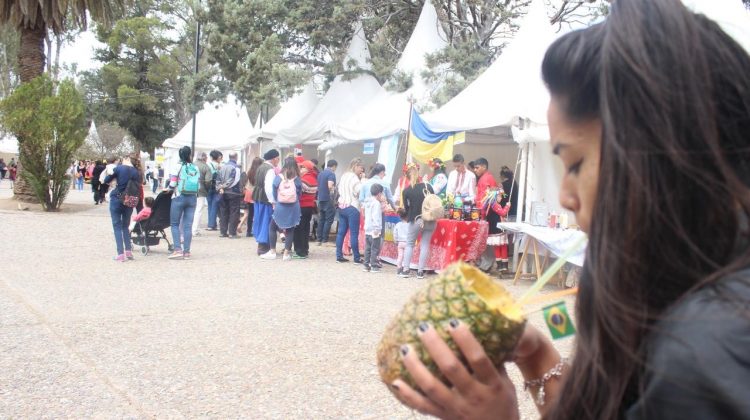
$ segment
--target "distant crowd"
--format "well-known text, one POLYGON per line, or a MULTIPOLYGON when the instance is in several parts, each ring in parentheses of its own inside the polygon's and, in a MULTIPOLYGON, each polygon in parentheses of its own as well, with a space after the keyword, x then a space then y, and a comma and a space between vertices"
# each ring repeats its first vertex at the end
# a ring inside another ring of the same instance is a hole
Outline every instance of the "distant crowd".
MULTIPOLYGON (((483 157, 466 164, 462 155, 452 158, 453 171, 447 174, 445 164, 437 157, 429 162, 431 173, 421 176, 418 164, 406 164, 394 190, 386 179, 386 166, 377 162, 366 172, 362 158, 352 158, 340 179, 335 175, 340 163, 331 159, 322 167, 317 160, 291 155, 282 160, 280 152, 274 149, 253 160, 246 172, 239 166, 236 152, 226 157, 219 150, 199 154, 194 161, 190 147, 184 147, 178 152, 179 160, 165 171, 160 167, 143 169, 135 156, 94 163, 89 176, 97 205, 105 200, 110 184, 117 183, 109 195, 117 248, 116 261, 133 259, 129 228, 132 219, 142 221, 150 216, 153 199, 143 201, 143 184, 149 185, 154 193, 163 184, 163 192, 171 196, 169 215, 173 249, 168 258, 174 260, 191 258, 192 237, 201 235, 201 220, 207 211, 207 231, 219 231, 219 237, 233 239, 243 235, 256 238, 258 256, 264 260, 308 259, 311 241, 319 246, 336 246, 336 263, 353 263, 362 266, 364 271, 375 273, 381 271, 380 252, 385 237, 385 214, 397 214, 400 220, 393 228, 393 239, 398 248, 397 273, 400 277, 423 277, 430 252, 430 240, 437 220, 423 217, 425 196, 434 194, 444 202, 456 200, 477 208, 489 225, 488 252, 479 265, 487 271, 497 262, 499 270, 507 268, 509 242, 497 223, 515 218, 514 202, 517 192, 512 171, 504 166, 501 171, 499 184, 488 169, 489 163, 483 157), (420 249, 416 272, 412 271, 412 257, 418 241, 420 249), (364 229, 364 256, 360 251, 360 229, 364 229), (131 179, 141 190, 126 191, 131 179), (336 220, 335 239, 329 236, 336 220), (137 197, 131 204, 125 203, 126 197, 137 197), (277 250, 277 242, 283 242, 282 250, 277 250)), ((85 178, 90 165, 81 161, 72 172, 76 180, 85 178)))

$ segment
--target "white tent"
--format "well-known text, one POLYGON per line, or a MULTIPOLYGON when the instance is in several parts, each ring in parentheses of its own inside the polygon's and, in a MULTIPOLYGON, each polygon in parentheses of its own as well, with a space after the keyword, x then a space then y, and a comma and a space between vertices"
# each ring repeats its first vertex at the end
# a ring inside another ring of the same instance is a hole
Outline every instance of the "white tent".
MULTIPOLYGON (((301 144, 316 141, 328 141, 334 139, 335 127, 362 108, 368 101, 380 94, 384 90, 372 75, 365 73, 360 73, 351 80, 344 80, 344 75, 340 75, 335 78, 328 91, 312 112, 293 126, 280 129, 274 140, 276 144, 283 145, 301 144)), ((344 60, 345 68, 352 60, 358 68, 366 71, 371 70, 370 55, 362 25, 358 22, 350 45, 344 60)))
POLYGON ((524 18, 516 35, 498 58, 489 68, 464 90, 437 111, 424 115, 425 122, 435 131, 460 131, 513 125, 520 117, 534 124, 546 125, 546 111, 550 96, 541 78, 541 64, 547 48, 557 36, 549 22, 543 0, 536 0, 531 3, 528 13, 524 18))
POLYGON ((19 153, 19 148, 17 139, 10 135, 6 137, 0 137, 0 154, 5 154, 17 156, 19 153))
POLYGON ((421 76, 422 71, 426 69, 425 55, 437 52, 447 46, 447 39, 440 25, 435 7, 427 0, 424 4, 419 19, 396 67, 397 71, 411 76, 412 86, 404 92, 399 93, 383 91, 358 112, 335 129, 334 134, 338 137, 349 140, 356 140, 377 139, 404 131, 408 128, 410 108, 409 99, 413 97, 418 107, 429 104, 430 93, 435 87, 426 84, 421 76))
MULTIPOLYGON (((209 151, 214 149, 238 151, 242 149, 247 141, 247 136, 253 132, 254 128, 244 105, 240 104, 233 95, 228 95, 224 102, 216 104, 206 103, 201 111, 196 114, 196 122, 195 149, 209 151)), ((170 149, 178 149, 182 147, 191 145, 192 129, 192 118, 185 125, 175 136, 164 141, 162 147, 170 149)))
POLYGON ((258 139, 268 139, 273 140, 282 129, 294 126, 302 120, 316 108, 320 100, 316 94, 312 80, 305 87, 303 91, 297 94, 281 105, 278 112, 266 123, 261 127, 256 127, 257 132, 250 141, 258 139))

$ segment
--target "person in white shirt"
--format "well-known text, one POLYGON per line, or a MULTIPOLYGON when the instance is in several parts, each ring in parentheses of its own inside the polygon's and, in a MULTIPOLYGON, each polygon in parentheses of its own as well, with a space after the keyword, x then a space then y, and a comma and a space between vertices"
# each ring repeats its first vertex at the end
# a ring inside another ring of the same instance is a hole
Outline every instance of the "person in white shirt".
POLYGON ((359 250, 360 212, 360 205, 359 198, 361 187, 361 176, 364 172, 364 164, 360 158, 354 158, 351 162, 348 170, 342 177, 338 185, 339 195, 338 203, 339 211, 338 231, 336 243, 336 254, 337 262, 342 263, 350 261, 343 257, 343 244, 346 233, 350 231, 350 240, 354 262, 359 265, 362 261, 359 250))
POLYGON ((476 190, 476 175, 471 171, 467 170, 465 163, 464 158, 461 154, 456 154, 452 160, 455 170, 450 173, 448 177, 448 183, 446 189, 446 195, 457 197, 460 196, 465 198, 472 202, 475 202, 476 190))
POLYGON ((409 262, 404 263, 405 250, 407 245, 409 224, 407 218, 407 211, 403 208, 399 208, 398 213, 400 220, 393 229, 393 238, 397 245, 397 249, 398 251, 396 264, 397 274, 400 278, 404 271, 408 273, 410 269, 410 265, 409 262))
POLYGON ((383 215, 382 209, 383 203, 380 202, 385 200, 383 193, 384 189, 382 185, 377 183, 370 184, 370 196, 366 198, 363 204, 364 208, 365 219, 364 226, 366 242, 364 260, 364 272, 378 273, 380 271, 377 260, 379 255, 382 243, 383 215))

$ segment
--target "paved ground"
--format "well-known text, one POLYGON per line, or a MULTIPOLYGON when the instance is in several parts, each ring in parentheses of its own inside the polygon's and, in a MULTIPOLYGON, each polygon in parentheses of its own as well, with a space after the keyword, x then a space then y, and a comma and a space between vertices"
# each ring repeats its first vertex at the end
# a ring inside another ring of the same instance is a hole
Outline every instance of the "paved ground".
MULTIPOLYGON (((264 262, 254 256, 255 242, 249 239, 227 240, 212 234, 194 240, 192 261, 167 261, 165 244, 151 254, 126 264, 113 263, 114 243, 107 208, 91 206, 81 212, 57 214, 4 210, 0 211, 0 418, 195 418, 412 418, 415 414, 400 406, 378 379, 374 351, 385 324, 422 282, 415 279, 397 279, 391 266, 379 274, 365 274, 353 266, 333 263, 333 249, 313 247, 310 261, 264 262)), ((531 401, 520 393, 524 418, 536 418, 531 401)), ((89 193, 71 192, 69 202, 84 204, 90 200, 89 193)), ((7 181, 0 186, 0 199, 10 197, 7 181)), ((570 340, 558 343, 565 354, 570 351, 570 340)), ((509 287, 514 294, 521 294, 528 285, 509 287)), ((531 322, 542 325, 539 313, 531 315, 531 322)))

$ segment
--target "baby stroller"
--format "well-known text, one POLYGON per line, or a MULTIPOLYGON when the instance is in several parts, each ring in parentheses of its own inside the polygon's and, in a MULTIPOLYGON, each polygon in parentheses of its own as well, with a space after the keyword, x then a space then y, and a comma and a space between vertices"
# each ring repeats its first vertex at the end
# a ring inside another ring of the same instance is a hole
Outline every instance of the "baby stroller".
POLYGON ((152 210, 151 216, 147 219, 137 222, 132 232, 131 238, 134 244, 140 246, 143 255, 148 255, 151 246, 157 246, 162 238, 167 242, 169 252, 172 252, 174 248, 168 239, 165 230, 170 227, 171 192, 161 192, 155 199, 152 210))

